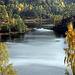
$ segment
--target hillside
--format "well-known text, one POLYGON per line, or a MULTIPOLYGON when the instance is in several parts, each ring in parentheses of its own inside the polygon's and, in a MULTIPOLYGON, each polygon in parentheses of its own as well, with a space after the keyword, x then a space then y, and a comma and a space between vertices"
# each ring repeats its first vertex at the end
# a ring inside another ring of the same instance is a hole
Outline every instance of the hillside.
POLYGON ((17 17, 21 16, 23 19, 28 18, 46 18, 44 19, 53 17, 53 15, 56 15, 64 13, 63 12, 63 10, 65 6, 64 2, 59 0, 1 0, 0 3, 0 5, 5 5, 7 8, 6 9, 8 13, 8 14, 10 17, 14 17, 17 16, 17 17))
POLYGON ((56 20, 60 23, 58 20, 62 20, 60 19, 65 18, 72 16, 74 16, 75 14, 75 9, 74 11, 75 5, 75 3, 73 3, 71 2, 73 1, 74 2, 74 0, 72 0, 72 1, 70 0, 68 1, 71 1, 70 3, 66 0, 67 1, 63 0, 0 0, 0 25, 3 26, 0 32, 4 32, 2 31, 7 32, 5 31, 9 32, 16 31, 23 32, 25 31, 27 27, 24 23, 24 20, 27 19, 27 20, 30 19, 49 19, 53 21, 51 22, 56 22, 56 20))

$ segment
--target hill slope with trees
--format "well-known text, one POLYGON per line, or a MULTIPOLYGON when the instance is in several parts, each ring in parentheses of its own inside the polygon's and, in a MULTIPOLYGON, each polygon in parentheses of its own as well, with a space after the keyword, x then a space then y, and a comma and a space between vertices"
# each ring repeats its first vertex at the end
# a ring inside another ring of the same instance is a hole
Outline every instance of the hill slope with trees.
POLYGON ((75 11, 74 9, 75 5, 74 0, 65 0, 67 1, 63 0, 0 0, 0 25, 3 26, 2 29, 0 28, 1 31, 0 32, 7 32, 5 31, 9 32, 16 31, 23 32, 25 31, 27 27, 24 22, 25 19, 37 19, 35 18, 44 19, 50 19, 55 21, 55 22, 62 19, 62 18, 66 18, 72 16, 74 16, 75 15, 75 11), (61 19, 56 19, 59 18, 61 19))

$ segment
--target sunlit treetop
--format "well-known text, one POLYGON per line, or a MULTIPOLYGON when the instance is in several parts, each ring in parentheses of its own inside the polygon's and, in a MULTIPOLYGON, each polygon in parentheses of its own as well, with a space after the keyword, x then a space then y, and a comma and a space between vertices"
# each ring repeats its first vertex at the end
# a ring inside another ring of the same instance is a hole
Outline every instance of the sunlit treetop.
POLYGON ((65 5, 63 1, 61 0, 59 1, 54 1, 58 4, 60 5, 58 6, 65 7, 65 5))
POLYGON ((30 10, 32 10, 32 7, 30 7, 30 10))
POLYGON ((19 12, 21 12, 21 8, 17 8, 19 9, 19 12))
POLYGON ((14 25, 15 23, 15 18, 13 18, 10 20, 14 25))
POLYGON ((42 11, 44 9, 42 5, 41 6, 42 11))
POLYGON ((68 30, 69 34, 71 32, 73 32, 73 28, 72 21, 69 26, 68 24, 68 30))
POLYGON ((16 5, 16 9, 17 7, 19 11, 20 12, 24 10, 24 5, 20 3, 19 5, 16 5))

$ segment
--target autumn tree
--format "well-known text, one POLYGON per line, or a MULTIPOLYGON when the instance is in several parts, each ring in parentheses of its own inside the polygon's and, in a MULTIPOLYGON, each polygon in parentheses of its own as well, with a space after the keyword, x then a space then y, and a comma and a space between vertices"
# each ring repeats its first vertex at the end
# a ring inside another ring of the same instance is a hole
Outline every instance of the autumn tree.
POLYGON ((19 5, 16 5, 16 9, 17 7, 19 11, 20 12, 24 10, 24 5, 20 3, 19 5))
MULTIPOLYGON (((64 48, 65 52, 66 55, 64 60, 64 64, 67 63, 67 67, 70 67, 72 69, 73 75, 75 75, 75 29, 73 29, 73 26, 71 22, 69 26, 68 24, 68 31, 66 31, 65 35, 66 33, 66 38, 68 46, 68 48, 64 48)), ((66 74, 69 75, 69 73, 66 69, 66 74)))
POLYGON ((13 64, 8 64, 9 60, 9 55, 8 57, 9 51, 8 53, 7 46, 4 44, 0 43, 0 74, 3 75, 17 75, 17 70, 13 70, 12 67, 13 69, 13 64))

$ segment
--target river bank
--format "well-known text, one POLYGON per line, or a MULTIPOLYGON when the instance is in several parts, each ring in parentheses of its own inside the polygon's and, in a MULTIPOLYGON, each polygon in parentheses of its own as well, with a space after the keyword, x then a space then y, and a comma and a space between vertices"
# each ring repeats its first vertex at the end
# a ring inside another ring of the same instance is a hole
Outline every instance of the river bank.
POLYGON ((42 23, 40 22, 45 23, 53 23, 53 20, 49 19, 41 19, 37 18, 35 19, 25 19, 24 22, 27 23, 42 23))
POLYGON ((35 30, 31 28, 27 28, 24 32, 14 31, 16 32, 0 32, 0 36, 3 35, 11 35, 22 34, 26 33, 30 31, 34 31, 35 30))

